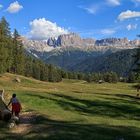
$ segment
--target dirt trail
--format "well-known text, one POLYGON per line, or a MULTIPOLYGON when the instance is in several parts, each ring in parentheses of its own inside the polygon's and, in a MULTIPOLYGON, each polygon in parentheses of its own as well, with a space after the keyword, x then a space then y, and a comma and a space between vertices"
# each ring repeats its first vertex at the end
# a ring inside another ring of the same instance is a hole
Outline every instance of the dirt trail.
POLYGON ((15 127, 11 129, 11 133, 18 135, 23 135, 29 133, 33 126, 32 123, 36 121, 36 117, 35 113, 31 112, 24 112, 26 113, 22 113, 20 116, 20 123, 15 126, 15 127))

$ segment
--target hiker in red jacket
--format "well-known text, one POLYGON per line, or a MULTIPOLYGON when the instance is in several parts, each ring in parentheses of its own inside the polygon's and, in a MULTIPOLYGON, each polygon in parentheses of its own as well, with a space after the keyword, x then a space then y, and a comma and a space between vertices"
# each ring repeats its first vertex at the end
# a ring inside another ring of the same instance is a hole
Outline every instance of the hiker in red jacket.
POLYGON ((10 100, 9 105, 8 103, 8 107, 11 103, 12 105, 12 115, 14 115, 18 117, 19 117, 19 114, 21 110, 21 105, 17 98, 16 99, 16 94, 13 94, 11 99, 10 100))

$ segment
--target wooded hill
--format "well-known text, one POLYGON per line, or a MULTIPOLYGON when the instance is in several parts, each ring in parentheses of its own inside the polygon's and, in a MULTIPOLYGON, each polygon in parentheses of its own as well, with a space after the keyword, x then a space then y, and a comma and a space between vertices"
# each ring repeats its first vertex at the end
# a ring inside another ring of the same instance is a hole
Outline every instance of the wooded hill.
POLYGON ((24 49, 23 50, 23 45, 20 39, 20 35, 18 33, 16 29, 15 29, 13 34, 11 34, 9 24, 3 16, 0 21, 0 73, 11 72, 9 73, 24 75, 26 76, 35 78, 40 80, 45 81, 57 82, 62 80, 61 70, 51 65, 48 65, 44 63, 40 60, 34 58, 28 55, 24 49))

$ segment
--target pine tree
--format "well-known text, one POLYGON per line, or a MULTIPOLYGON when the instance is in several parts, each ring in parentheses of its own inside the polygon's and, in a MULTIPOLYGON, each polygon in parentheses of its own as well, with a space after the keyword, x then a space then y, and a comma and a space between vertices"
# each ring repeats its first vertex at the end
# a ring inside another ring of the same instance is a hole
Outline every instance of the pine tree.
POLYGON ((11 44, 12 42, 11 35, 10 31, 9 24, 3 16, 0 22, 0 45, 1 49, 0 47, 1 51, 0 49, 1 53, 0 51, 1 55, 0 53, 2 67, 5 68, 1 71, 5 72, 3 71, 4 69, 8 71, 10 68, 12 64, 12 59, 13 61, 12 57, 12 53, 11 52, 12 48, 11 44))
POLYGON ((48 80, 48 75, 49 71, 47 65, 41 62, 40 63, 40 80, 43 81, 48 81, 49 79, 48 80))
POLYGON ((137 50, 136 57, 135 55, 136 62, 135 60, 136 64, 136 67, 134 71, 136 72, 136 76, 140 84, 140 45, 139 48, 137 50))
POLYGON ((135 83, 136 81, 136 77, 134 72, 132 72, 128 75, 128 79, 127 82, 131 83, 135 83))
POLYGON ((33 73, 32 77, 36 79, 40 80, 40 65, 38 60, 33 60, 33 66, 32 64, 33 69, 33 73))
MULTIPOLYGON (((133 67, 133 72, 135 73, 136 77, 136 78, 138 81, 140 85, 140 44, 139 44, 137 49, 135 55, 132 56, 136 59, 135 60, 134 63, 132 67, 133 67)), ((140 35, 137 36, 140 37, 140 35)))
MULTIPOLYGON (((135 72, 136 76, 136 80, 138 83, 136 86, 138 92, 140 89, 140 44, 139 44, 136 54, 134 57, 135 57, 135 61, 134 65, 136 65, 136 67, 132 70, 135 72)), ((139 38, 140 36, 140 35, 138 36, 139 38)))
POLYGON ((117 83, 119 78, 118 77, 118 76, 116 72, 111 72, 112 78, 112 83, 117 83))
POLYGON ((58 82, 62 80, 62 78, 61 71, 52 65, 50 64, 48 68, 49 71, 48 76, 48 80, 51 82, 58 82))
POLYGON ((3 39, 4 40, 11 38, 11 34, 9 24, 4 17, 2 17, 0 23, 0 35, 3 39))
POLYGON ((25 76, 30 77, 32 77, 33 73, 33 58, 31 57, 27 57, 26 55, 25 62, 26 62, 25 65, 25 74, 24 72, 25 76))
POLYGON ((63 78, 67 79, 68 77, 68 72, 67 72, 63 70, 61 70, 61 72, 62 78, 63 78))
POLYGON ((90 83, 91 82, 93 82, 93 79, 92 74, 88 73, 86 76, 85 80, 90 83))
POLYGON ((79 80, 83 80, 84 78, 84 74, 83 73, 79 73, 78 72, 77 77, 79 80))
POLYGON ((2 73, 6 72, 7 68, 7 64, 6 61, 8 57, 8 54, 7 49, 6 49, 2 46, 0 46, 0 73, 2 73))
POLYGON ((25 62, 24 64, 25 60, 25 56, 24 52, 23 45, 20 39, 20 35, 18 33, 16 29, 14 30, 13 39, 13 57, 14 61, 13 59, 13 64, 12 68, 13 72, 17 74, 22 74, 22 76, 25 72, 25 68, 24 70, 25 66, 25 62))

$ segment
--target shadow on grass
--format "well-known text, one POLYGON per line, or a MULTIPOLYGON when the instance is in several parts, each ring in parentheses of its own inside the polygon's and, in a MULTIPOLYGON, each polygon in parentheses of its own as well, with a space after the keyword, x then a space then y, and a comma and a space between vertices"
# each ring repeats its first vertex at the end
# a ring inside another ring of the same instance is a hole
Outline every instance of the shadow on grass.
MULTIPOLYGON (((50 96, 49 97, 40 95, 27 94, 25 95, 30 96, 36 98, 46 100, 46 103, 48 99, 49 100, 53 101, 54 103, 58 105, 62 108, 67 111, 75 111, 82 115, 88 115, 93 116, 97 115, 104 116, 120 118, 124 117, 124 119, 140 120, 140 108, 136 106, 140 104, 135 104, 121 100, 115 103, 111 101, 113 99, 110 98, 110 102, 105 100, 88 100, 75 98, 67 95, 57 94, 52 93, 48 95, 50 96)), ((113 98, 114 102, 115 100, 115 98, 113 98)))
POLYGON ((130 98, 126 96, 120 95, 120 93, 118 97, 118 95, 116 96, 110 96, 106 97, 108 96, 105 97, 101 96, 103 97, 99 96, 97 97, 101 97, 103 99, 115 102, 118 102, 119 104, 119 102, 133 105, 140 105, 140 101, 139 103, 140 99, 139 101, 136 97, 136 99, 134 98, 130 98))
POLYGON ((17 138, 15 136, 11 134, 9 130, 11 129, 8 129, 8 123, 1 121, 0 122, 0 140, 10 140, 10 139, 14 140, 14 138, 17 138))
MULTIPOLYGON (((140 140, 140 129, 136 127, 126 126, 114 126, 99 124, 82 124, 82 122, 73 122, 65 121, 53 120, 42 115, 38 115, 40 116, 37 116, 36 120, 32 125, 30 131, 24 134, 14 134, 10 133, 4 129, 0 128, 0 139, 7 140, 119 140, 122 138, 125 140, 140 140)), ((65 110, 71 111, 75 111, 80 114, 85 115, 90 115, 92 116, 99 115, 102 117, 106 116, 111 117, 124 117, 124 119, 138 119, 140 113, 140 109, 137 106, 130 104, 127 103, 125 99, 123 102, 123 98, 132 98, 130 97, 126 97, 122 95, 118 94, 121 96, 122 100, 118 101, 117 99, 118 103, 115 103, 111 102, 112 100, 115 101, 115 98, 111 99, 110 100, 109 102, 102 98, 102 100, 88 100, 75 98, 67 95, 57 94, 51 93, 47 93, 43 95, 31 94, 26 94, 24 95, 29 96, 37 100, 46 100, 46 102, 50 100, 65 110)), ((117 96, 119 95, 115 95, 113 96, 117 96)))
POLYGON ((122 94, 114 94, 117 96, 123 98, 127 98, 132 99, 139 100, 140 98, 139 96, 128 95, 122 94))
POLYGON ((140 136, 139 129, 135 127, 123 127, 119 126, 117 127, 105 125, 84 124, 82 124, 74 122, 66 122, 62 121, 52 120, 43 116, 38 116, 35 123, 32 126, 32 127, 28 133, 16 135, 11 135, 7 133, 7 135, 2 137, 0 134, 0 138, 6 139, 9 140, 51 140, 119 140, 122 138, 124 138, 124 140, 139 140, 140 138, 140 136))

